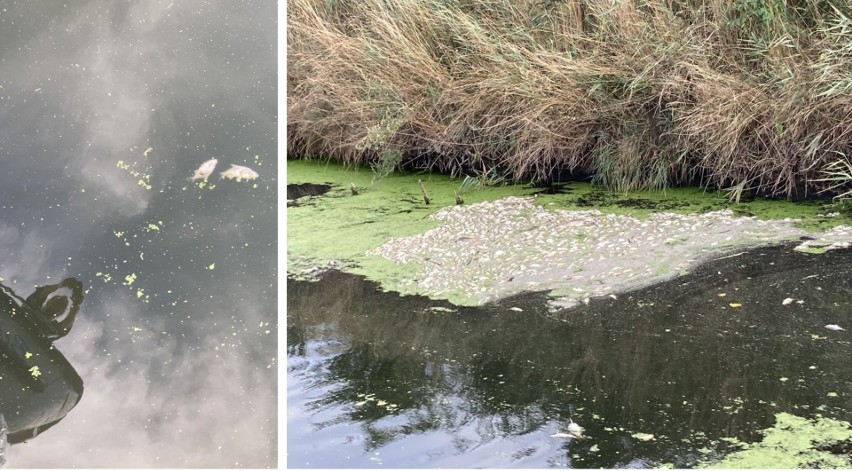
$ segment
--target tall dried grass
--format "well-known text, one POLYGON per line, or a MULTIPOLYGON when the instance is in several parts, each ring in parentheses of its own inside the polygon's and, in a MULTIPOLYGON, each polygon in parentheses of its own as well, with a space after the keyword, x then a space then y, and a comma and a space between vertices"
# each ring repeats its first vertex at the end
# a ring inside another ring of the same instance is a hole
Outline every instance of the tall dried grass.
POLYGON ((549 180, 558 170, 593 176, 593 181, 622 191, 698 182, 715 188, 735 187, 764 194, 800 197, 824 188, 818 179, 838 154, 852 155, 852 27, 848 3, 821 0, 293 0, 288 2, 288 153, 307 158, 320 156, 352 164, 392 163, 399 167, 434 169, 456 175, 500 172, 518 179, 549 180))

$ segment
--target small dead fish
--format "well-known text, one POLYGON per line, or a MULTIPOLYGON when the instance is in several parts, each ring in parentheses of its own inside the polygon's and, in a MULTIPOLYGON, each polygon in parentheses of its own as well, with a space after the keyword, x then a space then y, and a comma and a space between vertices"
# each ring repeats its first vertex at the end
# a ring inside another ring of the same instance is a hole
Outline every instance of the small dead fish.
POLYGON ((786 298, 782 301, 782 305, 788 305, 795 301, 793 298, 786 298))
POLYGON ((829 324, 824 326, 826 327, 824 328, 835 331, 844 331, 845 329, 836 324, 829 324))
POLYGON ((570 421, 567 427, 567 433, 559 432, 551 435, 552 438, 572 438, 581 439, 585 438, 582 434, 584 430, 580 425, 576 423, 569 419, 570 421))
POLYGON ((254 179, 258 177, 258 173, 251 169, 240 165, 231 164, 231 168, 225 171, 220 173, 221 177, 219 178, 229 178, 234 179, 238 182, 244 180, 250 180, 254 179))
POLYGON ((202 164, 195 172, 193 176, 188 178, 189 181, 194 181, 198 179, 203 179, 205 182, 215 168, 218 161, 214 158, 207 161, 202 164))
POLYGON ((153 151, 153 147, 149 147, 145 149, 143 153, 143 156, 148 156, 149 153, 153 151))
POLYGON ((567 426, 568 433, 575 437, 576 438, 583 438, 582 433, 584 430, 580 425, 572 421, 567 426))

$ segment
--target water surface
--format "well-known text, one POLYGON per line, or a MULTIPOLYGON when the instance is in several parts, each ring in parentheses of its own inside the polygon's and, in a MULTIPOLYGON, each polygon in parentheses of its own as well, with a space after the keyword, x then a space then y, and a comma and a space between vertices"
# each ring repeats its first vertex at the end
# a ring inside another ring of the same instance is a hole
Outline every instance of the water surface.
POLYGON ((852 378, 849 332, 830 332, 825 324, 852 326, 852 249, 819 255, 800 254, 788 246, 759 249, 714 261, 692 273, 663 284, 560 312, 548 312, 545 294, 526 294, 479 308, 459 308, 426 298, 385 293, 363 278, 330 271, 318 282, 288 280, 287 348, 288 352, 288 465, 292 467, 648 467, 666 464, 687 468, 735 449, 734 442, 760 440, 759 430, 773 426, 775 413, 784 411, 805 417, 825 416, 849 421, 852 378), (549 437, 567 426, 571 418, 586 428, 586 440, 568 440, 549 437))
POLYGON ((277 454, 276 169, 275 2, 257 2, 152 0, 143 2, 4 2, 0 17, 0 199, 0 276, 18 295, 27 296, 35 287, 73 276, 85 284, 85 299, 72 331, 55 344, 83 379, 84 391, 78 405, 59 423, 26 443, 8 448, 7 467, 275 467, 277 454), (234 163, 257 169, 261 178, 251 182, 211 179, 208 186, 193 185, 186 180, 201 163, 215 156, 219 161, 216 176, 234 163))

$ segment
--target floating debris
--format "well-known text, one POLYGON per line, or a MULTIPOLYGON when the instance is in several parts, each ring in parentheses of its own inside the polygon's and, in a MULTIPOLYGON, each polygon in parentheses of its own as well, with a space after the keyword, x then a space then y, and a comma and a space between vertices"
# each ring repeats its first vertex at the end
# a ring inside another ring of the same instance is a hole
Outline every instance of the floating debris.
POLYGON ((424 185, 423 186, 422 180, 419 179, 418 182, 419 188, 425 204, 430 204, 430 197, 429 197, 424 185))
POLYGON ((523 310, 522 308, 516 307, 512 307, 508 309, 512 310, 510 311, 522 312, 523 310))
POLYGON ((456 312, 456 310, 454 309, 438 306, 434 306, 427 309, 429 310, 437 312, 456 312))
POLYGON ((583 438, 582 433, 584 429, 576 423, 569 418, 570 422, 567 428, 569 434, 577 438, 583 438))
POLYGON ((565 438, 582 439, 584 438, 582 434, 584 430, 581 426, 569 418, 569 423, 567 427, 567 433, 562 432, 558 432, 549 436, 553 438, 565 438))
POLYGON ((742 304, 740 303, 733 302, 728 305, 732 308, 738 308, 742 306, 742 304))
POLYGON ((632 437, 642 441, 647 441, 654 440, 655 436, 653 434, 645 433, 638 432, 631 435, 632 437))
POLYGON ((240 165, 231 164, 231 168, 225 171, 220 173, 221 177, 219 178, 227 178, 234 179, 238 182, 244 180, 250 180, 254 179, 258 177, 258 173, 251 169, 240 165))
POLYGON ((143 152, 143 156, 145 156, 147 157, 149 153, 153 151, 153 147, 147 147, 143 152))
POLYGON ((795 301, 793 298, 786 298, 782 301, 782 305, 788 305, 795 301))
POLYGON ((202 179, 206 182, 208 178, 215 168, 218 160, 214 158, 207 161, 202 164, 195 172, 193 176, 188 178, 188 180, 193 182, 198 179, 202 179))
POLYGON ((830 330, 837 331, 844 331, 845 329, 836 324, 827 324, 829 325, 825 325, 825 328, 830 330))

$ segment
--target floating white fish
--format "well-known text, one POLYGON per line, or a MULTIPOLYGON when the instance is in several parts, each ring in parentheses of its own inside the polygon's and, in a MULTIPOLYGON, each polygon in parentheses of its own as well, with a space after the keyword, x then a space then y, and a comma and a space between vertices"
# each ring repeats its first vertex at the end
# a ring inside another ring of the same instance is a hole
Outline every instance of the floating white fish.
POLYGON ((225 171, 220 173, 221 177, 219 178, 229 178, 234 179, 238 182, 244 180, 250 180, 254 179, 258 177, 258 173, 251 169, 240 165, 231 164, 231 168, 225 171))
POLYGON ((845 329, 836 324, 828 324, 830 325, 826 325, 825 328, 835 331, 844 331, 845 329))
POLYGON ((583 438, 582 434, 584 430, 580 425, 572 421, 571 421, 567 427, 568 433, 577 438, 583 438))
POLYGON ((144 150, 143 155, 144 156, 148 156, 149 153, 153 151, 153 147, 148 147, 144 150))
POLYGON ((787 305, 791 304, 794 300, 793 298, 786 298, 782 301, 782 305, 787 305))
POLYGON ((569 419, 569 423, 567 427, 567 433, 559 432, 551 435, 552 438, 571 438, 582 439, 584 438, 582 434, 584 430, 580 425, 576 423, 569 419))
POLYGON ((203 179, 205 182, 215 168, 218 161, 214 158, 207 161, 202 164, 195 172, 193 176, 188 178, 189 181, 194 181, 198 179, 203 179))

